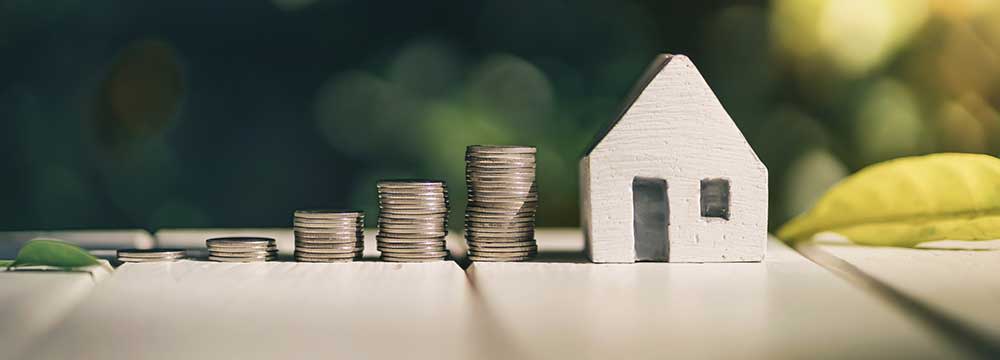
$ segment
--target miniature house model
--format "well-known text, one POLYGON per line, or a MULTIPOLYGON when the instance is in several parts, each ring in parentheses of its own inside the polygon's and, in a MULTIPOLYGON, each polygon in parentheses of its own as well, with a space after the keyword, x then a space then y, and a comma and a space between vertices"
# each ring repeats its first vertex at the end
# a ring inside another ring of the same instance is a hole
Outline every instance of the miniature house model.
POLYGON ((619 116, 596 139, 580 162, 582 218, 588 256, 596 263, 630 263, 640 261, 678 262, 738 262, 761 261, 765 252, 768 196, 767 171, 691 61, 683 55, 660 55, 654 61, 632 91, 619 116))

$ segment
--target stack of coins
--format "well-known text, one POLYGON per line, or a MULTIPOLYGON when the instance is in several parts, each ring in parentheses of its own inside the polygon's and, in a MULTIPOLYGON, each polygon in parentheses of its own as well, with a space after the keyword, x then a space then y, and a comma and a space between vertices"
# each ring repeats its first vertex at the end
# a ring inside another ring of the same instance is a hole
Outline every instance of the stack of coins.
POLYGON ((275 240, 271 238, 257 237, 222 237, 218 238, 207 239, 206 243, 209 253, 208 260, 223 262, 258 262, 271 261, 275 259, 277 255, 277 249, 275 240))
POLYGON ((469 249, 469 259, 473 261, 520 261, 529 259, 538 253, 534 235, 534 221, 538 203, 538 193, 535 178, 536 163, 535 158, 536 151, 534 147, 512 146, 472 145, 468 147, 466 153, 466 178, 468 193, 468 202, 465 217, 465 235, 469 249))
POLYGON ((185 251, 181 249, 121 249, 117 251, 117 259, 121 262, 135 262, 139 263, 152 262, 172 262, 185 258, 185 251))
POLYGON ((293 225, 295 240, 295 260, 301 262, 349 262, 361 258, 364 248, 364 212, 352 210, 299 210, 294 213, 293 225))
POLYGON ((377 183, 379 199, 379 232, 377 236, 378 249, 381 253, 382 260, 396 262, 420 262, 439 261, 445 259, 449 253, 446 248, 447 222, 449 207, 447 187, 443 181, 429 180, 384 180, 377 183))

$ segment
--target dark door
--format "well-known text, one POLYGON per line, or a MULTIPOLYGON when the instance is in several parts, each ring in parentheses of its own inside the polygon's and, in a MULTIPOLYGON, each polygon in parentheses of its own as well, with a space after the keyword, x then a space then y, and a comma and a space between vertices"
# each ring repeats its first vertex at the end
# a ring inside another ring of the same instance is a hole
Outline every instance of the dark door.
POLYGON ((668 261, 669 249, 668 233, 669 217, 669 205, 667 191, 667 184, 665 180, 653 178, 635 177, 632 184, 633 204, 633 226, 635 242, 636 261, 668 261))

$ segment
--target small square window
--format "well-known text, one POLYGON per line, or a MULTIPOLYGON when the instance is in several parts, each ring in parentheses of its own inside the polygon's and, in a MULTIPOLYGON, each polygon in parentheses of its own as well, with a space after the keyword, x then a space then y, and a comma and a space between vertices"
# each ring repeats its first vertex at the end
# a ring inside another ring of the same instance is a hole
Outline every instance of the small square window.
POLYGON ((730 202, 730 185, 727 179, 716 178, 714 179, 705 179, 701 180, 701 194, 700 198, 701 204, 701 216, 711 218, 720 218, 728 220, 730 214, 729 210, 730 202))

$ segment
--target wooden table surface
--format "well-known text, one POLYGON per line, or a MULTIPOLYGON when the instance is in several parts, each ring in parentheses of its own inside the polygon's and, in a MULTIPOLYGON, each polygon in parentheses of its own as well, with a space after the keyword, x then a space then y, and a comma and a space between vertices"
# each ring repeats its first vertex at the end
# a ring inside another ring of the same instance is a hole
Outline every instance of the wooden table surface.
MULTIPOLYGON (((905 298, 933 304, 931 314, 941 314, 976 332, 955 331, 879 290, 843 274, 827 262, 814 262, 779 242, 769 241, 767 256, 763 263, 685 264, 589 264, 582 257, 582 238, 578 229, 538 229, 539 259, 524 263, 469 263, 463 260, 425 264, 395 264, 369 260, 343 264, 272 263, 229 264, 200 261, 123 265, 103 281, 87 283, 73 273, 0 273, 0 322, 24 324, 0 331, 0 347, 13 358, 37 359, 70 358, 351 358, 665 358, 963 358, 990 357, 998 322, 995 273, 996 250, 943 250, 899 256, 877 249, 820 249, 857 263, 856 269, 898 287, 905 298), (903 275, 909 270, 925 275, 956 296, 944 296, 903 275), (965 263, 960 269, 945 262, 932 266, 939 257, 965 263)), ((205 238, 222 234, 260 235, 290 238, 290 229, 166 229, 155 233, 157 246, 202 247, 205 238)), ((459 256, 463 245, 456 235, 449 247, 459 256)), ((7 237, 0 233, 0 247, 5 246, 7 237)), ((291 250, 279 239, 279 249, 291 250)))

